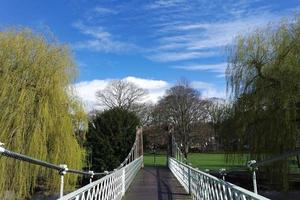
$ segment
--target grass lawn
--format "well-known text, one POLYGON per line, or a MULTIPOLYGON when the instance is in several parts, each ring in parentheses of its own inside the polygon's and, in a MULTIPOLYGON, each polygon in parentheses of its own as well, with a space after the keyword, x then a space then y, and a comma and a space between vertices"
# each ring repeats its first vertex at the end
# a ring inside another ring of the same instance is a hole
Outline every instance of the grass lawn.
POLYGON ((247 161, 247 156, 241 157, 243 158, 235 159, 236 160, 230 162, 226 162, 226 158, 225 154, 217 153, 190 153, 188 156, 188 162, 192 164, 193 167, 196 167, 202 170, 208 169, 213 170, 217 170, 223 168, 229 169, 232 168, 244 166, 247 161))
POLYGON ((155 156, 155 160, 154 158, 154 154, 146 153, 144 155, 144 165, 147 166, 166 166, 167 160, 166 154, 156 154, 155 156))
MULTIPOLYGON (((242 165, 247 161, 238 161, 230 163, 226 163, 225 160, 225 155, 223 154, 216 154, 196 153, 190 153, 188 157, 188 162, 192 164, 193 166, 203 170, 206 169, 213 169, 228 168, 237 167, 242 165)), ((166 154, 156 154, 154 160, 154 154, 148 153, 144 155, 144 165, 147 166, 166 166, 167 160, 166 154)))
MULTIPOLYGON (((236 157, 236 159, 235 160, 230 162, 226 162, 226 158, 225 154, 219 153, 190 153, 188 156, 188 162, 192 164, 192 166, 200 169, 203 170, 209 169, 210 170, 218 170, 222 168, 230 169, 233 168, 245 166, 246 162, 249 160, 246 155, 242 157, 236 157)), ((161 153, 155 155, 155 162, 154 159, 154 154, 148 153, 144 155, 144 165, 147 166, 166 166, 167 160, 166 154, 161 153)), ((297 165, 294 160, 294 162, 290 162, 290 168, 291 172, 298 173, 300 172, 300 170, 297 165)), ((293 159, 295 158, 290 158, 293 159)))

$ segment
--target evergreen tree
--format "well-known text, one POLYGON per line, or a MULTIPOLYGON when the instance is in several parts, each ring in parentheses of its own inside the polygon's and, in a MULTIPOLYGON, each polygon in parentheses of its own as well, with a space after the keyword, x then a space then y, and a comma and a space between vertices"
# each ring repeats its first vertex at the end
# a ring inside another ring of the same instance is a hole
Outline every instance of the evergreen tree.
POLYGON ((139 126, 140 122, 139 118, 137 117, 135 113, 121 108, 114 108, 97 114, 94 118, 89 125, 89 130, 87 136, 87 141, 86 146, 90 149, 90 153, 92 158, 92 169, 98 172, 102 172, 106 170, 112 170, 119 166, 121 162, 125 159, 129 152, 135 140, 136 132, 136 127, 139 126))

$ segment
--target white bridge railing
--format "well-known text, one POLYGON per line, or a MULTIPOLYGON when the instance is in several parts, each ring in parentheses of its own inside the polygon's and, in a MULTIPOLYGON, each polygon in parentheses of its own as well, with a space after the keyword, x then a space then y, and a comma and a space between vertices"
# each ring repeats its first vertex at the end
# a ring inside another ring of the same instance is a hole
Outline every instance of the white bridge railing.
POLYGON ((192 198, 198 200, 232 200, 230 199, 239 200, 269 200, 267 198, 228 182, 194 168, 187 164, 182 162, 186 160, 183 155, 176 143, 173 137, 172 140, 172 153, 173 157, 168 157, 168 166, 174 175, 189 194, 191 194, 192 198))
POLYGON ((141 129, 137 129, 136 139, 131 150, 125 160, 121 163, 119 167, 113 171, 108 173, 108 174, 100 179, 93 182, 58 199, 59 200, 120 200, 124 196, 126 191, 129 187, 134 178, 140 169, 143 165, 143 146, 142 131, 141 129))
POLYGON ((173 158, 169 158, 168 163, 169 163, 169 167, 172 172, 181 184, 185 189, 186 191, 190 193, 193 199, 200 200, 229 200, 233 199, 238 200, 269 200, 262 196, 220 179, 211 175, 196 169, 173 158))
POLYGON ((143 162, 143 156, 136 159, 129 164, 121 168, 116 170, 112 173, 79 189, 60 198, 59 200, 99 200, 118 200, 122 198, 133 180, 133 179, 141 167, 143 162))
POLYGON ((43 167, 54 170, 58 171, 61 178, 60 181, 60 185, 59 200, 120 200, 124 195, 126 191, 129 187, 135 176, 141 167, 143 167, 143 142, 142 129, 138 127, 136 134, 136 138, 134 144, 125 160, 121 163, 119 167, 114 170, 110 172, 107 171, 99 173, 95 173, 92 171, 85 171, 70 169, 65 165, 58 165, 37 159, 18 153, 9 150, 3 147, 3 146, 0 142, 0 156, 4 156, 26 162, 43 167), (79 175, 88 176, 90 179, 90 184, 87 185, 75 191, 63 196, 64 192, 64 175, 68 173, 79 174, 79 175), (102 176, 106 175, 100 179, 93 182, 93 177, 98 176, 102 176))

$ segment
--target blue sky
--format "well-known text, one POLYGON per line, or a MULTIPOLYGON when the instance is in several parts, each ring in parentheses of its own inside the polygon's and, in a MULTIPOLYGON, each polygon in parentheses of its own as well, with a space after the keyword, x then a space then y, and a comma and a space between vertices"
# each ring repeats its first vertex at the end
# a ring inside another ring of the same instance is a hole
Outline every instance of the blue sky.
POLYGON ((125 78, 150 91, 149 99, 155 101, 162 95, 164 90, 169 87, 182 77, 189 79, 194 87, 200 90, 205 98, 214 96, 225 97, 225 83, 224 72, 226 65, 226 47, 232 44, 235 35, 249 33, 258 27, 263 27, 270 23, 276 24, 283 18, 290 19, 300 10, 300 0, 171 0, 78 0, 53 0, 49 1, 33 0, 20 1, 14 0, 0 0, 0 27, 21 26, 31 27, 35 30, 43 32, 52 32, 60 42, 69 44, 79 67, 79 76, 75 84, 81 97, 91 105, 95 100, 94 91, 104 88, 108 80, 125 78))

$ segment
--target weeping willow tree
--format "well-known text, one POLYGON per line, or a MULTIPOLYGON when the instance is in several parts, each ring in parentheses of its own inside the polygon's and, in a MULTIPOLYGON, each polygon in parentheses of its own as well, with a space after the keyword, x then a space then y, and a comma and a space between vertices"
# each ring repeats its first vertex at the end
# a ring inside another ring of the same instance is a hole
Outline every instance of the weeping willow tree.
MULTIPOLYGON (((227 77, 228 87, 231 91, 234 102, 234 115, 236 132, 238 136, 240 150, 246 147, 250 149, 250 155, 253 159, 260 160, 292 150, 296 147, 299 147, 299 127, 300 89, 300 20, 298 19, 292 22, 284 22, 276 26, 270 26, 265 29, 257 31, 247 36, 239 37, 234 46, 230 49, 229 64, 227 71, 227 77)), ((288 164, 287 160, 283 160, 268 167, 267 172, 271 181, 276 183, 284 189, 288 189, 288 164)))
MULTIPOLYGON (((82 169, 84 158, 84 151, 77 142, 75 133, 79 130, 83 130, 86 126, 86 119, 79 101, 73 97, 70 86, 76 75, 76 69, 71 55, 67 47, 49 39, 39 34, 34 33, 28 29, 16 29, 0 32, 0 137, 0 141, 4 143, 6 148, 29 156, 57 164, 67 164, 69 168, 82 169)), ((9 198, 22 199, 30 195, 38 184, 42 184, 49 190, 58 191, 59 183, 58 171, 49 170, 9 158, 0 157, 0 196, 2 197, 10 193, 15 194, 9 198)), ((67 175, 65 181, 65 188, 70 189, 77 183, 77 177, 74 175, 67 175)))

